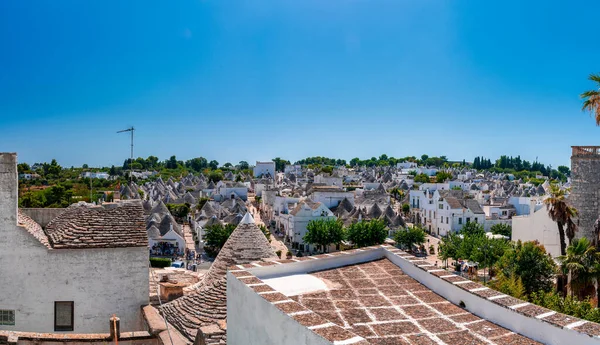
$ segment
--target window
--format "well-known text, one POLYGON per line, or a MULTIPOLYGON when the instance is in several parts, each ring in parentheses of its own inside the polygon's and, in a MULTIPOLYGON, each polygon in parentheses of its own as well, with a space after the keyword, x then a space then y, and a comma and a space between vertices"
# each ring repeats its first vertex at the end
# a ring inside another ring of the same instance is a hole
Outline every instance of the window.
POLYGON ((466 219, 466 223, 470 223, 470 217, 467 217, 466 219))
POLYGON ((74 331, 74 301, 55 301, 54 322, 54 331, 74 331))
POLYGON ((0 325, 15 325, 15 311, 13 310, 0 310, 0 325))
POLYGON ((462 223, 462 217, 458 218, 458 224, 461 225, 462 223))
POLYGON ((449 217, 446 217, 446 224, 449 224, 449 217))
POLYGON ((477 223, 478 223, 478 219, 476 218, 474 218, 474 222, 477 223))
POLYGON ((441 202, 439 205, 439 209, 443 209, 443 205, 441 202))

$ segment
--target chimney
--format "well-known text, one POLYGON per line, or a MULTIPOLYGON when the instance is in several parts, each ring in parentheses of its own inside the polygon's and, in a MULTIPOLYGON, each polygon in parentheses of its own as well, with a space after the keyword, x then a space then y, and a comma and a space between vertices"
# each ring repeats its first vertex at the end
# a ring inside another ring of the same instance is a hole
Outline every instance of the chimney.
POLYGON ((17 153, 0 153, 0 223, 8 224, 13 226, 17 224, 18 190, 17 158, 17 153))

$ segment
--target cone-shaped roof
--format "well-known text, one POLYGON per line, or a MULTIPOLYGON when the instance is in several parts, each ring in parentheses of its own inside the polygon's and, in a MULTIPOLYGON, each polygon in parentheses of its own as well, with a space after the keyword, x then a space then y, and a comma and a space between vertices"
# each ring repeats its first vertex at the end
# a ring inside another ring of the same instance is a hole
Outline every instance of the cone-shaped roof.
POLYGON ((221 250, 202 281, 200 285, 208 285, 219 279, 225 279, 226 270, 229 266, 248 263, 262 259, 276 256, 266 237, 258 227, 249 213, 246 213, 221 250))
POLYGON ((152 214, 157 213, 162 215, 165 214, 169 213, 169 211, 168 209, 162 201, 158 201, 158 203, 152 208, 151 212, 152 214))
POLYGON ((158 229, 154 224, 147 229, 147 234, 149 239, 156 239, 162 236, 161 235, 161 234, 159 229, 158 229))

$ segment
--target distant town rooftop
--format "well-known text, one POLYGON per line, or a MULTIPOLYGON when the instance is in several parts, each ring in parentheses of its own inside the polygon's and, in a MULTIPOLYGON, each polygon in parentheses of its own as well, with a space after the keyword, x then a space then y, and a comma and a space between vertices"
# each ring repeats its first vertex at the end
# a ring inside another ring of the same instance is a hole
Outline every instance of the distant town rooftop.
POLYGON ((228 274, 228 344, 379 344, 443 344, 454 345, 477 344, 510 344, 514 345, 555 344, 600 344, 600 325, 555 312, 506 295, 437 267, 391 246, 384 245, 368 248, 266 263, 260 262, 230 267, 228 274), (277 325, 278 332, 255 332, 260 324, 277 325))

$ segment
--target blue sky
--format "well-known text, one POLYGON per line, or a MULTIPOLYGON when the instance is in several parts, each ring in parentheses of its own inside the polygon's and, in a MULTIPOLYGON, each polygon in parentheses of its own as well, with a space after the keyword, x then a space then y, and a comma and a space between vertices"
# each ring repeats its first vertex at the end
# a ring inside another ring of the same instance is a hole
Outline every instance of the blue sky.
POLYGON ((129 136, 114 133, 133 124, 136 128, 136 156, 155 155, 164 160, 174 153, 180 160, 200 156, 224 162, 266 160, 279 156, 292 161, 316 155, 348 159, 376 156, 445 155, 453 160, 472 159, 479 154, 493 159, 504 153, 554 165, 569 164, 570 145, 600 145, 600 131, 588 115, 580 111, 579 93, 594 86, 585 79, 591 73, 600 71, 600 46, 594 42, 600 4, 596 1, 497 1, 453 0, 287 1, 283 0, 213 1, 93 1, 30 1, 8 0, 0 2, 0 151, 17 151, 22 162, 57 160, 64 165, 120 165, 129 154, 129 136))

